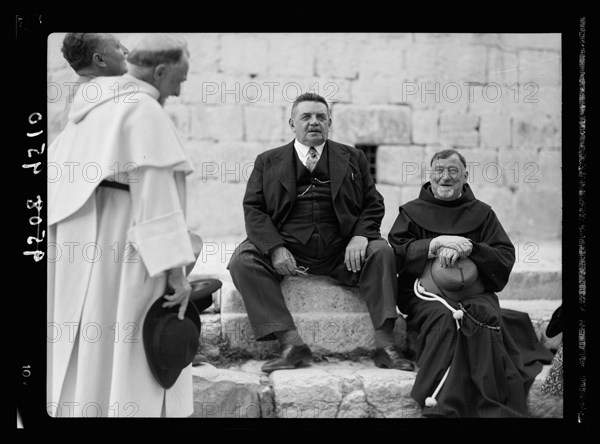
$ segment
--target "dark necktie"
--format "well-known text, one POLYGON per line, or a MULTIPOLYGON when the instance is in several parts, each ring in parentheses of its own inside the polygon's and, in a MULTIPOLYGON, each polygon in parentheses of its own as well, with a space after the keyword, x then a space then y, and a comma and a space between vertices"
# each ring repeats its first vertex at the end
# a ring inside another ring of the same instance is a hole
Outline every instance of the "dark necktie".
POLYGON ((315 148, 311 146, 308 152, 308 158, 306 162, 306 168, 312 173, 318 161, 318 154, 315 148))

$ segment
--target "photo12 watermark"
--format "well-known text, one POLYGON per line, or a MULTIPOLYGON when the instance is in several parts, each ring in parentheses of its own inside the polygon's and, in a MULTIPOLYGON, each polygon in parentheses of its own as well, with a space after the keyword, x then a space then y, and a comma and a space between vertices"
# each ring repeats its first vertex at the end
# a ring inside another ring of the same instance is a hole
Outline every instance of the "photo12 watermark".
POLYGON ((49 82, 47 85, 47 103, 55 103, 65 101, 72 104, 77 94, 79 94, 84 102, 91 103, 97 103, 111 99, 115 103, 138 103, 139 85, 133 82, 128 82, 124 83, 114 82, 107 85, 93 80, 86 82, 49 82))
POLYGON ((315 81, 307 85, 302 85, 295 81, 288 82, 270 81, 258 82, 254 81, 246 82, 224 82, 204 81, 201 85, 201 103, 249 103, 251 104, 260 102, 271 103, 282 101, 289 103, 293 103, 297 97, 304 93, 312 93, 320 95, 329 103, 334 103, 340 100, 337 96, 340 90, 339 84, 331 81, 322 83, 315 81))
POLYGON ((519 83, 515 82, 509 86, 495 82, 481 83, 461 82, 403 82, 401 90, 401 102, 408 103, 412 101, 417 101, 421 103, 457 103, 465 99, 468 103, 482 102, 494 104, 500 102, 504 97, 515 103, 530 103, 535 104, 539 103, 538 95, 540 88, 538 84, 534 82, 519 83))
MULTIPOLYGON (((478 183, 482 181, 489 183, 495 184, 503 181, 509 183, 536 184, 540 182, 540 164, 534 161, 503 163, 492 161, 485 162, 467 161, 465 169, 468 175, 467 180, 468 183, 478 183)), ((400 174, 401 183, 411 183, 418 179, 421 183, 427 182, 436 170, 425 162, 418 162, 406 161, 401 163, 400 174)))

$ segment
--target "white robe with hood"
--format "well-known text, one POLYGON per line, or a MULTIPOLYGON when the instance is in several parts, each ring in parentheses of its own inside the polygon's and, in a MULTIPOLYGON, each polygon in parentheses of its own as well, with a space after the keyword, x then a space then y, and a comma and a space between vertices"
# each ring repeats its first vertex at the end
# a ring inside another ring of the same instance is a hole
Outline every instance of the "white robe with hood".
POLYGON ((153 302, 164 294, 167 270, 192 263, 195 259, 185 219, 185 178, 193 169, 169 117, 157 100, 159 93, 154 87, 129 75, 97 78, 78 90, 70 111, 68 124, 48 149, 48 246, 47 407, 50 415, 59 417, 129 417, 190 416, 193 412, 191 365, 185 368, 172 388, 164 390, 154 378, 148 365, 142 339, 142 327, 145 314, 153 302), (129 191, 98 186, 102 178, 129 184, 129 191))

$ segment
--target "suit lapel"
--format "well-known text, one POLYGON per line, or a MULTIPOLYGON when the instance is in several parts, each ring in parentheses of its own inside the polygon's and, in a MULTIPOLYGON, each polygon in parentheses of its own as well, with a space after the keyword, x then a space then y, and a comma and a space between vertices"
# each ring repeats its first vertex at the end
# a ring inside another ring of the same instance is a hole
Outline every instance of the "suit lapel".
POLYGON ((328 140, 327 145, 329 160, 329 167, 331 186, 332 200, 335 201, 335 199, 343 182, 346 171, 349 163, 350 153, 342 147, 336 143, 328 140))
POLYGON ((281 149, 272 157, 271 162, 273 166, 273 170, 276 177, 289 193, 292 201, 295 199, 296 193, 296 172, 294 160, 295 153, 294 142, 292 141, 281 149))

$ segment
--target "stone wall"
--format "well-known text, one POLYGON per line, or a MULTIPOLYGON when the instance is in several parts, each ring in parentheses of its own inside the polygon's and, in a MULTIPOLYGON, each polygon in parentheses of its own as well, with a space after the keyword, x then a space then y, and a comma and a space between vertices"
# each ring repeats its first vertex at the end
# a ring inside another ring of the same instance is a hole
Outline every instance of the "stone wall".
MULTIPOLYGON (((191 49, 190 71, 180 97, 168 99, 165 107, 180 131, 196 169, 189 181, 189 225, 208 241, 244 238, 242 199, 256 154, 294 139, 287 122, 292 102, 300 92, 318 92, 331 103, 333 126, 329 137, 341 143, 377 145, 376 167, 377 187, 384 196, 387 210, 381 233, 386 237, 401 204, 416 197, 421 183, 426 180, 429 159, 434 152, 448 146, 459 148, 469 162, 470 180, 476 196, 492 205, 514 242, 534 242, 561 239, 561 36, 557 34, 258 34, 182 34, 191 49)), ((77 78, 59 52, 64 34, 50 34, 48 41, 48 113, 49 143, 62 128, 62 116, 68 97, 68 84, 77 78)), ((116 34, 127 47, 134 46, 139 34, 116 34)))

